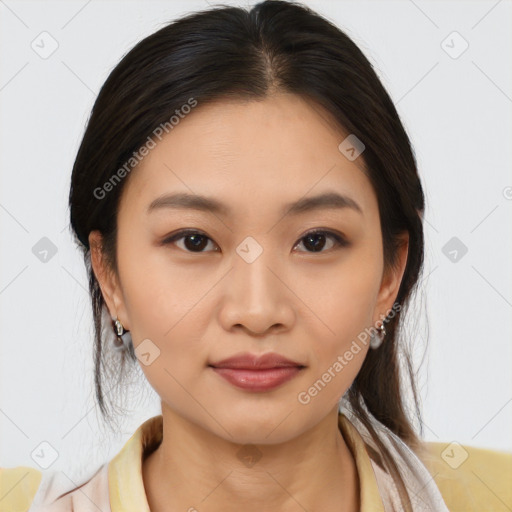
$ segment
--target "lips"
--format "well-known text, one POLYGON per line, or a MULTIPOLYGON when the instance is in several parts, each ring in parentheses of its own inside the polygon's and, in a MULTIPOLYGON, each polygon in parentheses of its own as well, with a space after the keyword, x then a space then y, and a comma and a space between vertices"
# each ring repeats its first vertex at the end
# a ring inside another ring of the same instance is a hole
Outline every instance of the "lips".
POLYGON ((273 390, 298 375, 305 366, 297 362, 275 353, 269 353, 261 355, 255 355, 248 353, 244 353, 213 363, 209 365, 215 373, 231 384, 246 391, 255 392, 261 392, 273 390))
POLYGON ((305 366, 300 363, 275 353, 268 353, 260 355, 256 355, 248 353, 242 353, 230 357, 217 362, 210 363, 209 365, 215 368, 219 368, 255 370, 261 370, 273 368, 294 367, 303 368, 305 366))

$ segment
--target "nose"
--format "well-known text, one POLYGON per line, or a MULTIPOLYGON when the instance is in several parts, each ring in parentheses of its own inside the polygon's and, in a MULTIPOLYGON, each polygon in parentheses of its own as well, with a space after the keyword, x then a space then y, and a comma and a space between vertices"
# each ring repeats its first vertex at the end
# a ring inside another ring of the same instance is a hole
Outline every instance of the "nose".
POLYGON ((221 306, 219 314, 220 322, 225 330, 230 331, 236 328, 245 330, 254 336, 262 336, 290 329, 295 319, 294 295, 290 288, 284 265, 271 256, 270 251, 264 251, 253 261, 245 259, 237 254, 233 259, 232 269, 223 281, 221 292, 221 306))

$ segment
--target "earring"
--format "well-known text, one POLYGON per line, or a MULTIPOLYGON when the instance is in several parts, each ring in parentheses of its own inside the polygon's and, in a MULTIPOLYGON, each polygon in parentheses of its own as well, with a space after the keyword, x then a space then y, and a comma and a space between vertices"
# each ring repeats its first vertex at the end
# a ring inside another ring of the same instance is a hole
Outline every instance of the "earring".
POLYGON ((120 321, 116 318, 113 322, 113 327, 116 337, 114 340, 114 348, 117 350, 122 350, 129 349, 130 345, 132 341, 130 332, 124 329, 124 327, 120 321))
POLYGON ((383 342, 386 335, 386 330, 384 324, 380 324, 382 325, 376 330, 378 330, 378 334, 374 334, 373 331, 370 338, 370 347, 373 349, 377 349, 382 343, 383 342))

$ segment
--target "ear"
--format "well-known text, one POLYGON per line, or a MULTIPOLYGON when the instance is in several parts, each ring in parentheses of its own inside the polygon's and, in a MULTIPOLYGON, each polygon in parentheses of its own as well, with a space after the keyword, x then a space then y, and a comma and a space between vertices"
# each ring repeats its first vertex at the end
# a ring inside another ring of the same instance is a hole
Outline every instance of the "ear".
POLYGON ((91 264, 110 315, 112 319, 119 318, 125 329, 129 330, 128 320, 125 309, 122 291, 117 277, 114 271, 107 264, 103 250, 103 238, 100 231, 96 230, 90 232, 88 239, 90 248, 91 264))
POLYGON ((409 233, 406 231, 400 235, 399 247, 397 249, 397 260, 395 266, 392 268, 385 269, 377 299, 377 301, 374 312, 374 321, 373 325, 380 325, 385 316, 390 312, 395 302, 406 266, 409 244, 409 233))

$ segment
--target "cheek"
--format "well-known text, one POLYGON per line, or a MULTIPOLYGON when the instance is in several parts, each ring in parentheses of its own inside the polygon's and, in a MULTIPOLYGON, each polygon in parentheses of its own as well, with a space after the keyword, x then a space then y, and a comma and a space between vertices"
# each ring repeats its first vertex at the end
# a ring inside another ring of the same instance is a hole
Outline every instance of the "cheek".
POLYGON ((306 296, 314 304, 320 318, 325 318, 325 322, 335 333, 343 335, 350 326, 363 328, 368 326, 367 322, 371 320, 378 293, 379 283, 379 261, 374 257, 368 257, 368 250, 358 250, 346 254, 346 257, 341 258, 339 263, 326 269, 323 276, 319 272, 316 276, 316 293, 310 293, 313 288, 310 282, 310 290, 306 296))
POLYGON ((161 259, 160 253, 165 251, 147 246, 139 251, 125 251, 119 258, 119 269, 127 315, 130 319, 131 333, 134 347, 139 356, 141 368, 147 380, 163 401, 170 403, 176 408, 186 410, 190 407, 190 396, 184 389, 191 391, 195 388, 190 377, 196 376, 201 366, 206 364, 207 356, 201 334, 204 330, 206 302, 198 301, 213 284, 193 278, 186 273, 179 271, 161 259), (144 357, 145 353, 149 354, 145 364, 144 357))
MULTIPOLYGON (((306 302, 316 316, 314 321, 315 329, 315 337, 321 341, 315 345, 313 356, 316 360, 319 371, 332 365, 339 356, 351 351, 347 356, 353 362, 344 369, 345 374, 350 374, 354 378, 362 363, 368 349, 368 338, 364 330, 372 325, 372 321, 379 283, 379 261, 374 257, 368 256, 368 251, 357 250, 341 260, 339 264, 330 268, 328 280, 316 274, 316 288, 312 287, 313 280, 309 282, 309 290, 306 302)), ((304 288, 303 295, 308 288, 304 288)))
POLYGON ((141 367, 147 379, 162 397, 169 396, 182 397, 183 391, 178 382, 190 389, 194 386, 190 381, 207 362, 209 357, 208 346, 205 342, 205 334, 211 325, 212 315, 211 291, 220 277, 210 272, 202 277, 198 277, 198 267, 194 265, 173 265, 164 248, 160 248, 142 245, 138 249, 120 253, 119 268, 127 314, 129 318, 133 343, 135 350, 143 342, 147 343, 139 351, 149 346, 149 353, 153 349, 159 356, 147 367, 141 358, 141 367), (145 341, 149 339, 156 347, 145 341))
POLYGON ((172 327, 177 320, 190 308, 197 293, 197 282, 181 268, 177 268, 172 262, 164 247, 155 246, 141 228, 138 232, 136 227, 129 231, 122 230, 120 225, 118 245, 118 263, 120 278, 123 285, 123 297, 132 325, 132 329, 139 330, 148 329, 151 333, 160 337, 172 327))

